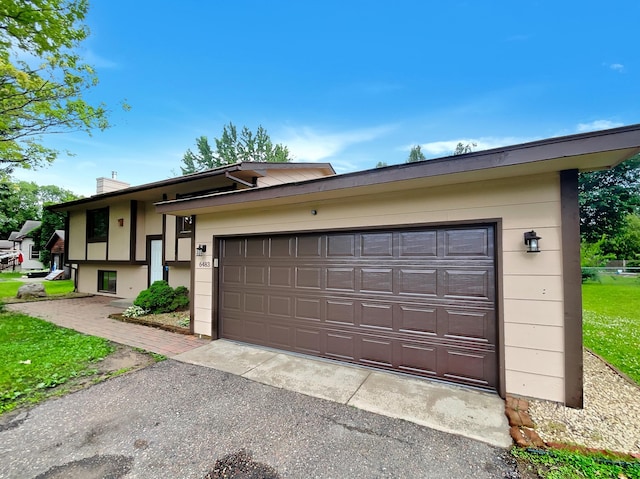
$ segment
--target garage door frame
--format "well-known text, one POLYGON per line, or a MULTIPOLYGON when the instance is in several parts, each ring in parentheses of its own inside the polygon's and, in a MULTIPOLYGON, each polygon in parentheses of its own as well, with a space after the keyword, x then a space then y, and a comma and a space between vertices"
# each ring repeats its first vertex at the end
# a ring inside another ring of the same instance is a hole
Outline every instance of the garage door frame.
MULTIPOLYGON (((308 230, 263 231, 254 233, 246 233, 242 232, 222 235, 212 236, 214 266, 212 273, 212 307, 211 336, 212 340, 220 339, 220 312, 218 307, 220 291, 220 254, 222 241, 228 238, 247 237, 256 237, 272 235, 317 234, 348 232, 357 232, 383 230, 395 230, 428 228, 436 228, 486 226, 492 226, 494 230, 494 274, 496 329, 496 345, 497 377, 496 391, 502 398, 506 397, 506 387, 504 345, 503 291, 502 246, 502 218, 488 218, 483 219, 464 221, 416 223, 412 224, 363 226, 347 228, 331 228, 308 230)), ((283 353, 302 354, 283 350, 283 353)), ((431 379, 421 376, 410 376, 416 378, 431 379)), ((404 374, 399 371, 395 374, 404 374)), ((472 388, 474 386, 463 386, 472 388)), ((350 365, 354 363, 344 363, 350 365)))

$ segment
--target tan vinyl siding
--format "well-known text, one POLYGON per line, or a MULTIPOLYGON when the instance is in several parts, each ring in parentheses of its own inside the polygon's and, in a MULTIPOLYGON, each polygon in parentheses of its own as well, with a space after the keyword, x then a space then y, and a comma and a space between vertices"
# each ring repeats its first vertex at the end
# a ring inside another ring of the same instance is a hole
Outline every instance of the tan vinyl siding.
POLYGON ((164 245, 164 249, 165 261, 173 261, 177 260, 176 249, 176 216, 166 216, 165 237, 164 245))
POLYGON ((109 211, 109 229, 108 252, 108 257, 110 261, 119 260, 129 260, 130 252, 130 245, 131 215, 130 202, 124 202, 111 205, 109 211), (123 226, 119 226, 119 219, 123 220, 123 226))
POLYGON ((178 242, 177 261, 189 261, 191 258, 191 238, 178 238, 178 242))
POLYGON ((73 238, 73 240, 69 242, 69 259, 70 261, 86 259, 85 255, 86 247, 86 215, 85 211, 74 211, 69 213, 69 238, 73 238))
POLYGON ((78 278, 78 290, 81 292, 98 294, 124 298, 135 299, 142 289, 146 289, 147 279, 147 266, 139 266, 115 265, 108 263, 92 264, 83 265, 78 278), (98 281, 98 270, 111 271, 117 271, 116 294, 102 293, 97 291, 98 281))
POLYGON ((198 265, 202 261, 212 261, 212 236, 364 228, 379 226, 404 226, 462 221, 485 221, 500 218, 502 222, 502 256, 498 255, 503 274, 499 280, 502 285, 504 301, 497 304, 504 317, 504 342, 501 354, 509 349, 509 355, 505 355, 506 390, 510 393, 564 401, 562 259, 560 244, 560 198, 558 173, 408 190, 379 195, 375 194, 306 203, 295 203, 278 207, 246 209, 218 214, 198 215, 195 243, 207 245, 207 254, 196 261, 195 284, 195 333, 211 334, 212 270, 198 265), (541 237, 541 254, 526 254, 523 242, 523 232, 535 229, 541 237), (516 351, 545 359, 545 367, 513 359, 516 351), (310 210, 316 210, 318 215, 312 215, 310 210))
POLYGON ((295 170, 267 170, 267 176, 257 178, 257 187, 271 186, 286 183, 308 180, 328 176, 322 169, 308 169, 295 170))

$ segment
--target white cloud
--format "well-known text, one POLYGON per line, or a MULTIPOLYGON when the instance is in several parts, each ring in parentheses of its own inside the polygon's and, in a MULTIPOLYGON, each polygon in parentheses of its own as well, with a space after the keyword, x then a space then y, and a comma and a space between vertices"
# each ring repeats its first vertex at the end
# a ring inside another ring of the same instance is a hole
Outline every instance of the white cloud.
POLYGON ((626 69, 625 68, 623 64, 617 63, 612 63, 614 64, 609 64, 609 68, 615 71, 622 72, 626 69))
MULTIPOLYGON (((489 137, 483 137, 479 138, 460 138, 451 140, 431 142, 419 145, 425 154, 437 156, 448 156, 453 154, 458 144, 471 145, 473 151, 477 151, 486 150, 503 146, 519 144, 524 142, 533 141, 533 139, 529 138, 505 137, 501 138, 489 137)), ((407 150, 410 150, 410 146, 407 150)))
POLYGON ((94 67, 99 68, 110 69, 119 67, 117 63, 101 56, 91 50, 87 50, 83 60, 88 64, 94 67))
POLYGON ((326 132, 321 132, 309 127, 295 128, 287 128, 277 141, 285 144, 296 161, 301 161, 318 162, 332 157, 341 152, 350 145, 372 141, 392 131, 395 127, 388 125, 353 130, 336 133, 326 132))
POLYGON ((606 120, 596 120, 589 123, 581 123, 577 125, 576 129, 578 133, 593 131, 608 129, 623 126, 623 123, 606 120))

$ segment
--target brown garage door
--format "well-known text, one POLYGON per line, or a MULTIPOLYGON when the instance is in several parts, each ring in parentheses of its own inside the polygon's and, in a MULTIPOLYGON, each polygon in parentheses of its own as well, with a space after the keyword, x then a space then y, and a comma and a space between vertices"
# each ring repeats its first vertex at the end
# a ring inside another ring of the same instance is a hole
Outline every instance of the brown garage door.
POLYGON ((497 388, 494 239, 493 226, 281 235, 223 239, 220 244, 219 327, 221 337, 256 344, 491 389, 497 388))

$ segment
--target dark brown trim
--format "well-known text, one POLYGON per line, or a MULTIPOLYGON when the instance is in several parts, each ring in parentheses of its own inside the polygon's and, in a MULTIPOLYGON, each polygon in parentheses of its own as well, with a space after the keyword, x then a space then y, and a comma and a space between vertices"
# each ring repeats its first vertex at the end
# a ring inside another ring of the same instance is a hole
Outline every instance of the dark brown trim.
POLYGON ((560 173, 561 215, 562 260, 563 272, 564 310, 565 405, 576 408, 583 408, 583 357, 582 326, 582 305, 581 284, 580 251, 579 207, 578 196, 578 170, 565 170, 560 173))
POLYGON ((506 398, 506 379, 505 342, 504 314, 503 277, 503 236, 502 219, 498 219, 493 223, 494 227, 495 248, 494 253, 495 281, 495 292, 496 296, 495 309, 497 324, 497 341, 496 350, 498 361, 498 393, 502 398, 506 398))
POLYGON ((136 200, 131 200, 130 203, 130 242, 129 261, 135 261, 136 257, 137 235, 137 214, 138 204, 136 200))
POLYGON ((218 306, 219 302, 219 289, 220 253, 221 237, 212 236, 212 247, 213 251, 212 260, 212 304, 211 327, 211 337, 213 341, 219 339, 219 310, 218 306))
POLYGON ((168 266, 183 266, 188 267, 191 265, 191 261, 189 260, 180 260, 178 261, 167 261, 164 263, 168 266))
MULTIPOLYGON (((195 301, 195 277, 196 259, 193 250, 197 218, 196 216, 192 216, 192 224, 190 246, 190 258, 189 262, 190 266, 189 295, 190 329, 190 333, 194 335, 195 307, 194 305, 195 301)), ((176 258, 177 256, 177 238, 176 240, 176 258)))
POLYGON ((69 248, 70 228, 70 213, 66 211, 64 227, 65 235, 64 254, 65 262, 64 266, 70 265, 69 259, 69 248))
MULTIPOLYGON (((166 235, 167 219, 167 215, 162 214, 162 227, 161 240, 162 248, 161 253, 162 273, 162 277, 164 281, 169 282, 169 273, 168 268, 165 267, 166 263, 166 235)), ((147 257, 147 260, 150 267, 150 257, 147 257)), ((150 250, 148 250, 149 255, 150 250)))
POLYGON ((143 266, 148 263, 145 261, 139 261, 117 260, 84 260, 68 259, 67 262, 76 264, 81 265, 87 265, 104 264, 124 266, 143 266))

